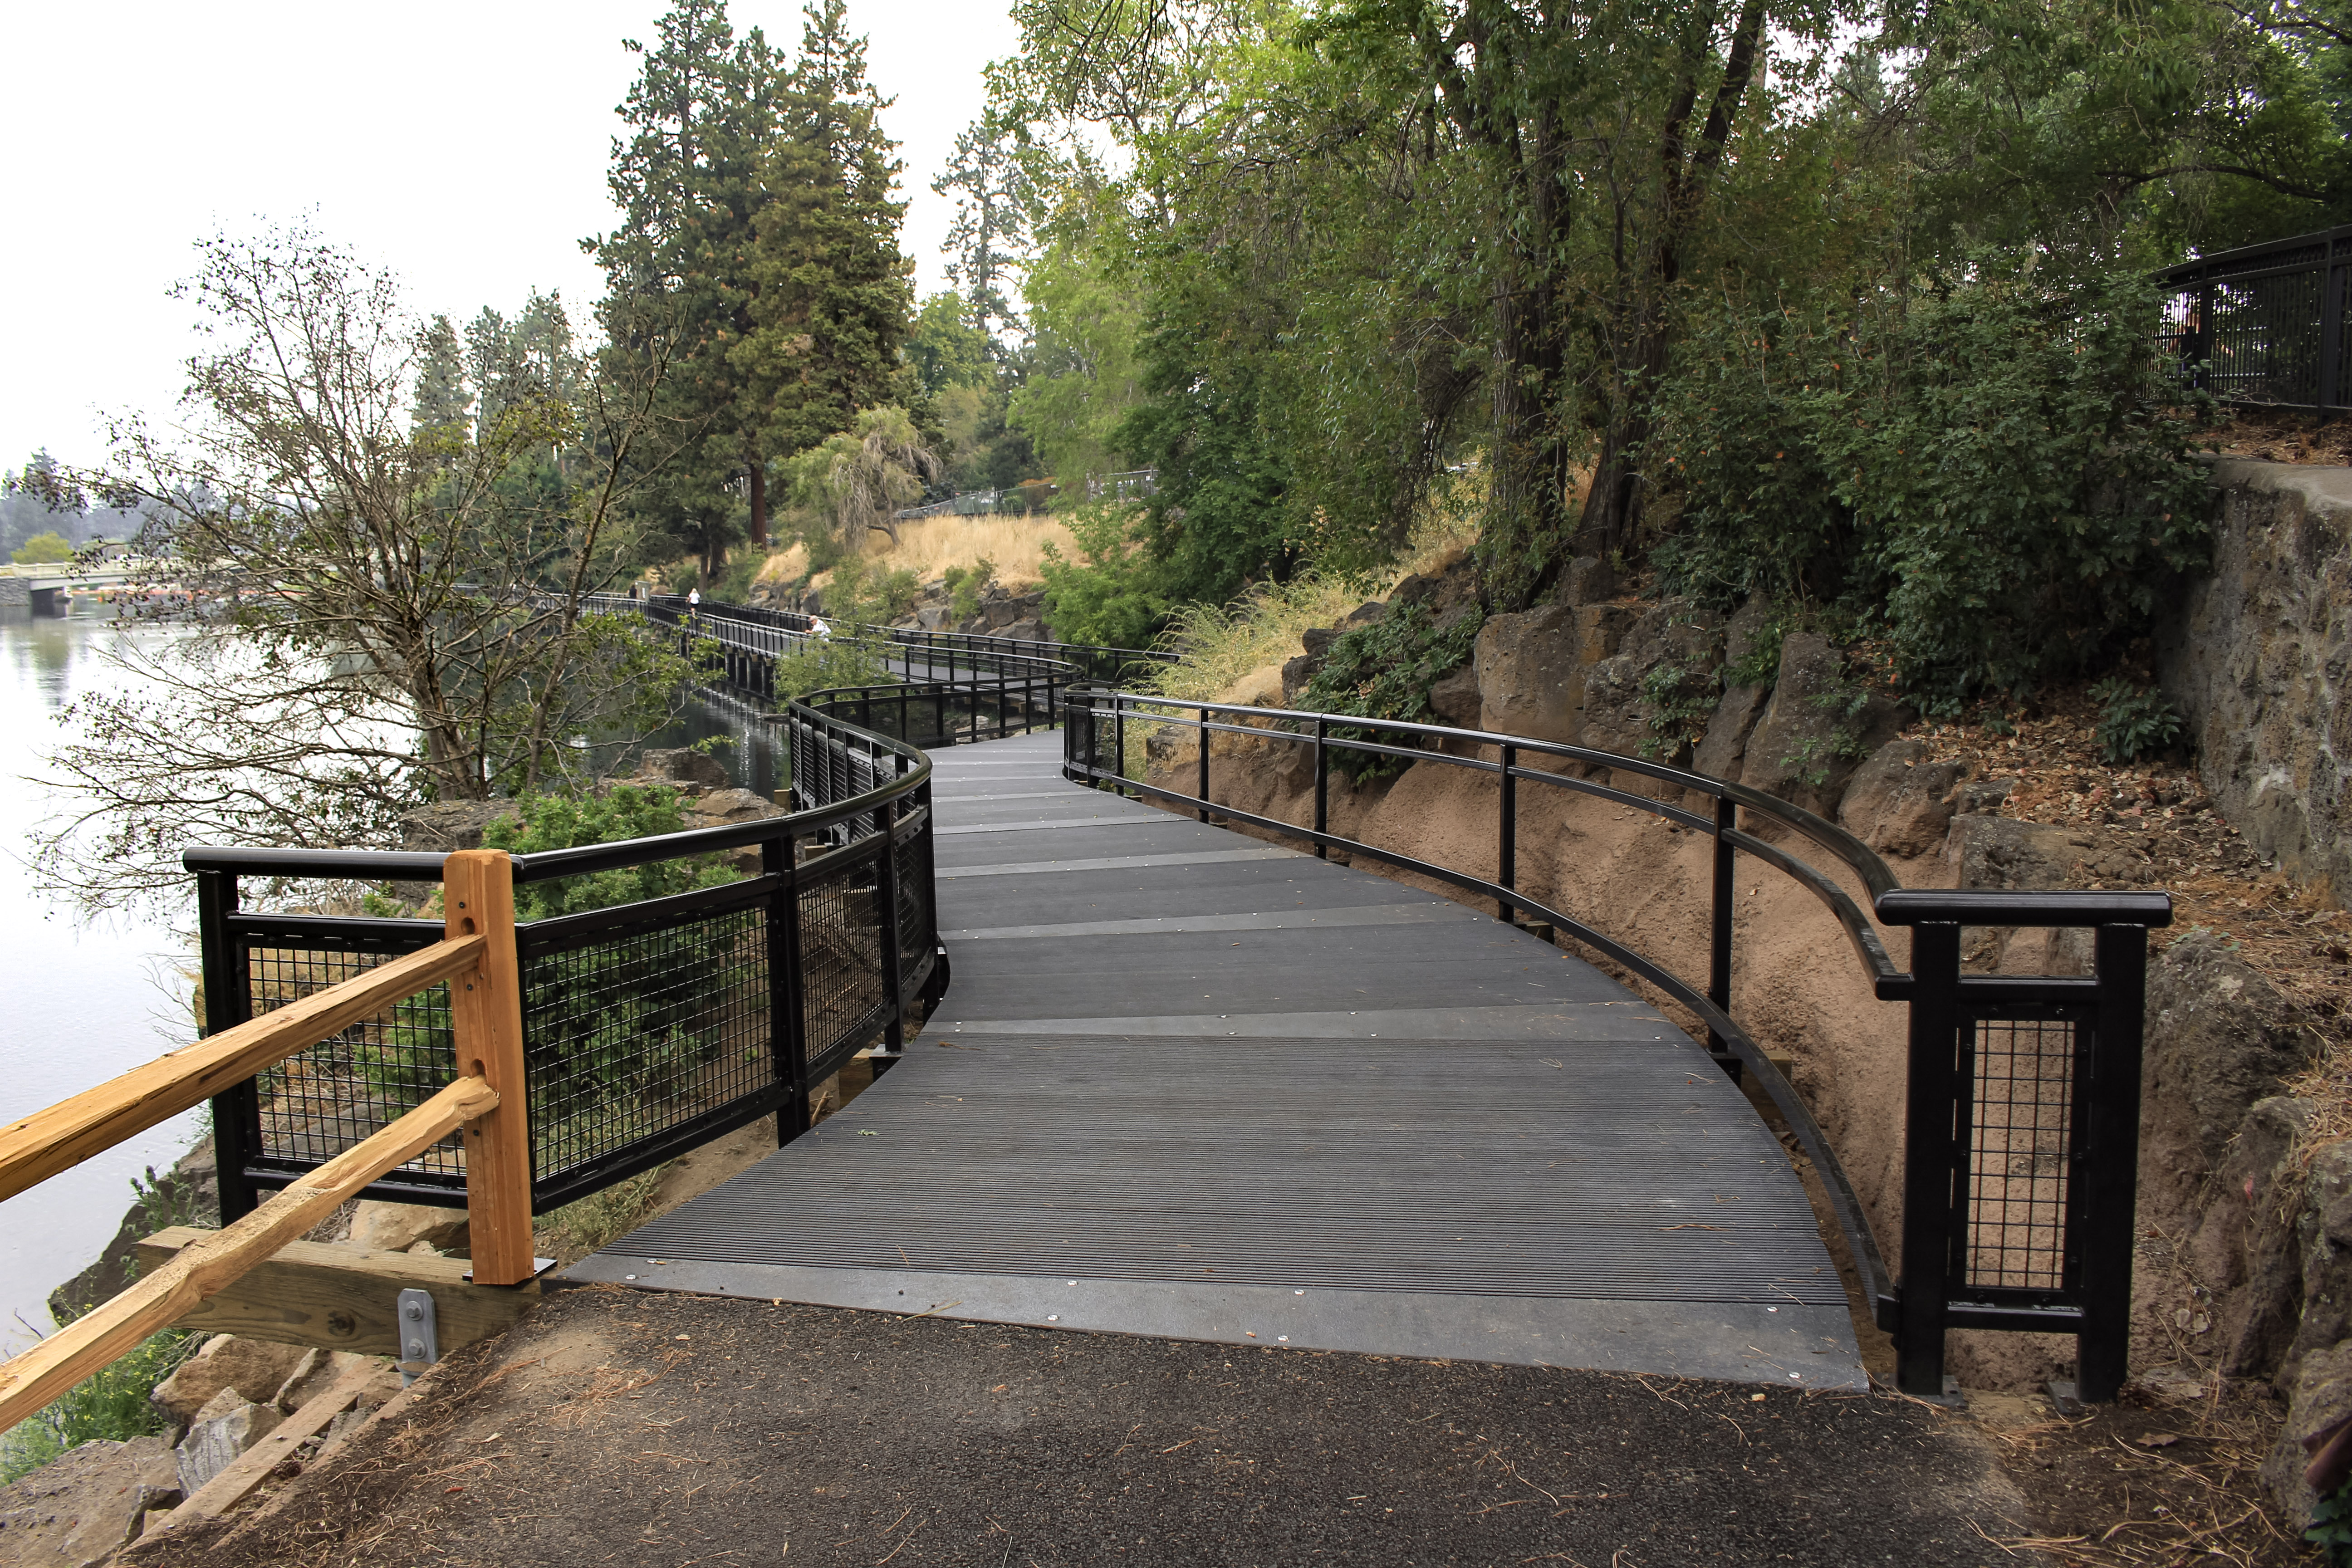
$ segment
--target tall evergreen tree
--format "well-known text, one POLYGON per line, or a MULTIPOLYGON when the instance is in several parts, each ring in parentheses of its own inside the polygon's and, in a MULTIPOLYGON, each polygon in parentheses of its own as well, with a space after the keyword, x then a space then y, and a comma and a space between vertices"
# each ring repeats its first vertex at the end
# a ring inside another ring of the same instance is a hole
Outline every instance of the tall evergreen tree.
MULTIPOLYGON (((604 322, 613 353, 639 359, 667 353, 671 367, 658 414, 693 437, 688 452, 646 499, 714 573, 736 529, 738 487, 747 474, 756 488, 764 471, 761 421, 729 354, 751 328, 752 223, 765 198, 759 167, 776 134, 778 110, 786 90, 785 63, 757 29, 738 39, 722 0, 680 0, 660 20, 658 44, 626 43, 645 62, 619 111, 635 133, 614 148, 610 186, 625 222, 612 234, 588 243, 608 275, 604 322)), ((754 542, 765 541, 764 505, 755 505, 750 521, 754 542)))
POLYGON ((957 213, 941 251, 950 258, 945 269, 949 281, 962 289, 970 324, 991 336, 1021 331, 1021 322, 1008 299, 1033 238, 1033 211, 1039 195, 1025 141, 1025 126, 999 109, 992 109, 958 135, 950 164, 931 187, 936 195, 957 198, 957 213))
POLYGON ((419 431, 447 431, 461 437, 470 430, 474 396, 467 382, 467 366, 464 348, 447 315, 436 313, 422 331, 418 349, 419 366, 413 411, 414 424, 419 431))
POLYGON ((899 165, 877 120, 887 103, 866 77, 864 39, 848 34, 844 0, 811 4, 779 136, 761 164, 766 202, 757 216, 748 273, 752 283, 751 329, 730 356, 763 415, 766 450, 782 458, 805 450, 850 427, 858 411, 901 399, 899 351, 912 311, 911 264, 898 249, 896 235, 906 205, 891 195, 899 165))

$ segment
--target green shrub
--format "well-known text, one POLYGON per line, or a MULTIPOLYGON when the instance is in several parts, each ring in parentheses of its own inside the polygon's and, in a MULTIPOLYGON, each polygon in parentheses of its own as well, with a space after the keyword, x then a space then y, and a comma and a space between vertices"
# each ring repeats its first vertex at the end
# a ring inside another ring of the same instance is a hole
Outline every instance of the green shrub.
POLYGON ((121 1441, 165 1432, 165 1420, 151 1403, 148 1395, 205 1342, 205 1332, 169 1329, 144 1341, 112 1363, 70 1388, 60 1398, 0 1436, 0 1484, 11 1483, 82 1443, 93 1440, 121 1441))
MULTIPOLYGON (((619 784, 600 795, 577 796, 527 796, 516 802, 516 816, 491 823, 483 833, 484 847, 522 855, 680 832, 687 826, 679 794, 667 786, 619 784)), ((524 884, 516 889, 517 920, 532 921, 652 899, 736 879, 717 855, 647 863, 589 875, 524 884)))
POLYGON ((995 567, 993 563, 983 557, 978 560, 971 568, 950 567, 944 572, 944 578, 950 594, 950 615, 958 621, 967 620, 977 612, 980 595, 994 577, 995 567))
MULTIPOLYGON (((1428 722, 1434 717, 1428 699, 1432 682, 1470 658, 1481 622, 1475 614, 1465 615, 1442 624, 1433 619, 1423 605, 1415 604, 1393 611, 1381 620, 1345 632, 1333 643, 1302 698, 1302 705, 1319 711, 1416 722, 1428 722)), ((1408 764, 1404 758, 1344 748, 1331 753, 1330 763, 1360 783, 1402 772, 1408 764)), ((1327 732, 1334 740, 1376 738, 1376 731, 1342 726, 1327 732)))
POLYGON ((2149 348, 2157 299, 2145 279, 2113 275, 2059 296, 2003 275, 2002 258, 1984 258, 1967 284, 1875 299, 1870 306, 1730 312, 1695 324, 1664 392, 1651 466, 1684 497, 1676 531, 1654 552, 1667 588, 1719 605, 1759 590, 1889 640, 1905 685, 1931 712, 1956 713, 1975 692, 2019 690, 2103 658, 2145 626, 2169 575, 2197 563, 2206 541, 2204 470, 2188 457, 2191 423, 2167 412, 2166 367, 2149 348))
POLYGON ((1044 546, 1040 572, 1045 581, 1047 616, 1058 636, 1067 641, 1125 647, 1145 647, 1160 632, 1177 601, 1167 568, 1151 554, 1143 536, 1146 513, 1128 502, 1075 506, 1060 514, 1077 542, 1078 559, 1068 559, 1050 542, 1044 546))
POLYGON ((74 552, 71 544, 55 531, 49 531, 31 537, 13 552, 13 562, 19 564, 42 564, 64 563, 71 559, 74 552))
POLYGON ((2120 765, 2165 751, 2180 739, 2186 722, 2159 690, 2138 689, 2117 676, 2097 683, 2090 690, 2091 699, 2101 705, 2098 734, 2105 762, 2120 765))
POLYGON ((774 671, 777 699, 795 698, 823 690, 885 683, 894 679, 876 647, 856 638, 838 637, 826 640, 805 643, 799 652, 777 659, 774 671))

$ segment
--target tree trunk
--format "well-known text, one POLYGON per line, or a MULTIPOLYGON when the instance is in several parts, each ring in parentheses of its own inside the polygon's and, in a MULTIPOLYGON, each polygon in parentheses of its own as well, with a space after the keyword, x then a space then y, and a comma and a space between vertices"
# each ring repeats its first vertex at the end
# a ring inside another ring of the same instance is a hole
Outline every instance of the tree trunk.
POLYGON ((750 542, 756 547, 765 549, 769 542, 769 519, 764 463, 755 452, 751 458, 750 468, 750 542))

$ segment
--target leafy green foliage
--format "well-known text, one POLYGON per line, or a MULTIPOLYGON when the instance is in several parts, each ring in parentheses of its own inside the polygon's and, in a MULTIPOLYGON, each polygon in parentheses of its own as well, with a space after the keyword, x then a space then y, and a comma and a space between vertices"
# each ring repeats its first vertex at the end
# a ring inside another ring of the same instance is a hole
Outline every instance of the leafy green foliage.
POLYGON ((120 1441, 164 1432, 167 1423, 148 1399, 151 1392, 201 1346, 207 1335, 192 1331, 168 1330, 146 1339, 117 1361, 72 1387, 58 1400, 0 1436, 0 1485, 15 1481, 82 1443, 94 1440, 120 1441))
POLYGON ((1062 514, 1078 547, 1078 559, 1066 559, 1050 541, 1044 548, 1040 570, 1045 582, 1047 616, 1057 635, 1067 641, 1125 647, 1146 647, 1158 633, 1176 601, 1168 572, 1146 547, 1142 533, 1145 513, 1124 502, 1080 507, 1062 514))
MULTIPOLYGON (((1352 628, 1334 641, 1301 700, 1306 707, 1320 711, 1409 721, 1431 721, 1429 688, 1436 679, 1469 659, 1481 621, 1475 614, 1454 614, 1443 621, 1433 619, 1425 606, 1415 603, 1368 626, 1352 628)), ((1343 748, 1331 753, 1332 764, 1347 772, 1360 783, 1402 772, 1409 764, 1402 758, 1343 748)), ((1328 732, 1333 740, 1374 738, 1374 731, 1338 726, 1328 732)))
MULTIPOLYGON (((522 855, 681 832, 686 826, 679 794, 666 786, 620 784, 599 795, 574 796, 529 796, 516 802, 516 815, 492 823, 483 831, 484 847, 522 855)), ((713 855, 663 860, 583 876, 524 884, 516 889, 516 913, 519 921, 533 921, 648 900, 736 879, 713 855)))
POLYGON ((2319 1500, 2313 1511, 2311 1526, 2304 1533, 2304 1539, 2321 1548, 2324 1560, 2332 1568, 2352 1568, 2352 1482, 2348 1482, 2319 1500))
POLYGON ((13 562, 19 564, 44 564, 63 563, 70 560, 74 552, 71 544, 59 534, 53 531, 33 535, 12 553, 13 562))
POLYGON ((2186 727, 2184 720, 2159 690, 2139 689, 2118 676, 2095 684, 2090 690, 2091 699, 2102 706, 2097 731, 2105 761, 2112 764, 2127 763, 2168 749, 2180 738, 2186 727))
POLYGON ((881 659, 879 650, 856 638, 838 637, 805 646, 802 650, 776 660, 775 671, 776 692, 779 699, 804 697, 812 692, 887 683, 895 679, 881 659))
POLYGON ((1643 679, 1643 694, 1652 712, 1648 723, 1654 736, 1643 743, 1643 755, 1673 757, 1684 748, 1696 744, 1714 712, 1723 687, 1721 667, 1688 665, 1667 659, 1653 668, 1643 679))
POLYGON ((994 563, 982 556, 971 567, 949 566, 942 575, 950 595, 950 614, 957 621, 966 620, 974 615, 978 609, 979 595, 995 577, 994 563))
POLYGON ((2155 305, 2147 284, 2127 275, 2102 277, 2064 295, 1990 278, 1870 310, 1728 312, 1694 331, 1682 375, 1662 399, 1664 429, 1653 453, 1687 497, 1678 530, 1655 553, 1669 586, 1718 604, 1760 591, 1784 603, 1818 605, 1890 639, 1906 686, 1940 711, 1980 689, 2011 690, 2092 662, 2143 626, 2168 574, 2197 565, 2206 535, 2203 469, 2188 458, 2189 423, 2166 412, 2159 367, 2147 347, 2155 305))

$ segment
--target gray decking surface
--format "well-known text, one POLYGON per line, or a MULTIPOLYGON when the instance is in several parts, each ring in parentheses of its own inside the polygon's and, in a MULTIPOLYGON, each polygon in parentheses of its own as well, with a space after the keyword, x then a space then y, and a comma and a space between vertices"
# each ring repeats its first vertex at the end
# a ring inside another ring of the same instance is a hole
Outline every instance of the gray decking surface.
POLYGON ((951 990, 901 1065, 806 1138, 569 1270, 575 1279, 1174 1338, 1759 1380, 1806 1387, 1864 1386, 1842 1289, 1797 1178, 1745 1099, 1688 1037, 1591 966, 1488 918, 1389 881, 1068 784, 1058 776, 1061 736, 1051 733, 935 752, 940 921, 954 967, 951 990))

